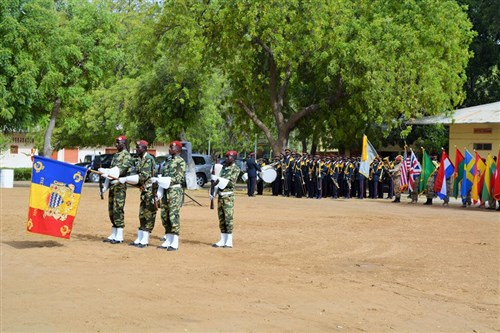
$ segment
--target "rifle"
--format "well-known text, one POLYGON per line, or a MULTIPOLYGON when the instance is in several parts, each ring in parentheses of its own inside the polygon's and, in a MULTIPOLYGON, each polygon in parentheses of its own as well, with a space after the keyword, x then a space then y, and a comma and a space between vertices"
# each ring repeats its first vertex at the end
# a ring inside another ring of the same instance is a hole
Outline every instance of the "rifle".
MULTIPOLYGON (((103 193, 103 182, 102 177, 99 176, 99 192, 101 200, 105 199, 104 198, 103 193)), ((99 155, 95 158, 99 158, 98 159, 99 168, 102 168, 101 154, 99 151, 99 155)))
MULTIPOLYGON (((154 197, 154 205, 156 210, 160 209, 161 207, 161 203, 159 199, 158 198, 157 192, 158 190, 158 186, 159 186, 157 182, 153 182, 152 185, 152 189, 154 197)), ((153 162, 151 166, 151 177, 155 177, 155 163, 153 162)))
MULTIPOLYGON (((210 203, 210 209, 214 209, 214 204, 215 186, 215 182, 212 178, 211 180, 210 195, 211 202, 210 203)), ((212 167, 211 175, 215 175, 215 163, 212 167)))

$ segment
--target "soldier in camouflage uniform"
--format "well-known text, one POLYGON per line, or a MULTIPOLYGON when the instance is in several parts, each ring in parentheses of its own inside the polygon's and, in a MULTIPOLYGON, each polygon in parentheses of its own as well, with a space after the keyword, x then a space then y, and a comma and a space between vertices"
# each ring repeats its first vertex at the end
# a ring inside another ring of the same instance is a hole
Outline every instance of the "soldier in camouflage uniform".
POLYGON ((180 222, 180 208, 182 207, 184 195, 182 187, 185 181, 186 162, 180 156, 182 149, 182 143, 179 141, 172 141, 169 146, 169 153, 171 157, 165 161, 165 166, 162 172, 162 177, 171 177, 169 189, 165 190, 165 194, 162 200, 161 220, 165 230, 165 241, 158 247, 170 251, 174 251, 178 250, 179 244, 180 222))
POLYGON ((394 165, 392 169, 390 169, 390 173, 391 175, 394 188, 394 192, 395 198, 392 202, 396 203, 400 203, 401 191, 401 167, 405 167, 407 166, 402 166, 401 162, 402 160, 402 156, 398 155, 395 159, 394 165))
POLYGON ((148 142, 144 140, 136 141, 136 150, 138 157, 136 160, 136 167, 139 178, 138 184, 140 187, 141 192, 140 199, 139 216, 140 226, 137 232, 137 239, 128 245, 135 246, 141 248, 148 247, 150 235, 154 227, 155 223, 157 209, 155 203, 155 197, 156 193, 153 189, 152 177, 155 177, 155 158, 147 152, 148 142))
MULTIPOLYGON (((109 189, 108 208, 109 217, 112 224, 112 234, 106 239, 102 241, 113 244, 118 244, 123 242, 123 230, 125 225, 124 218, 124 210, 127 186, 125 183, 121 183, 117 180, 113 180, 109 189)), ((133 163, 133 159, 129 152, 126 150, 127 144, 127 137, 123 135, 116 137, 115 146, 117 148, 117 152, 113 157, 111 164, 111 168, 115 167, 119 167, 119 177, 128 176, 129 170, 133 163)))
POLYGON ((435 167, 435 169, 434 173, 430 175, 427 181, 426 188, 426 199, 427 199, 424 205, 432 205, 432 201, 435 195, 434 187, 435 183, 435 179, 437 175, 437 174, 436 170, 439 165, 435 159, 434 155, 432 161, 435 167))
POLYGON ((217 208, 218 212, 219 227, 221 233, 220 240, 211 246, 216 247, 233 248, 232 238, 233 226, 234 200, 234 190, 236 182, 240 172, 240 170, 234 163, 237 156, 237 152, 233 150, 226 152, 226 158, 225 163, 220 172, 219 176, 212 175, 212 179, 214 182, 214 186, 219 187, 218 195, 219 195, 217 208), (223 188, 221 188, 219 177, 228 180, 227 185, 223 188))
POLYGON ((418 202, 419 189, 420 179, 420 173, 415 179, 413 185, 413 189, 410 194, 411 200, 410 204, 414 204, 418 202))

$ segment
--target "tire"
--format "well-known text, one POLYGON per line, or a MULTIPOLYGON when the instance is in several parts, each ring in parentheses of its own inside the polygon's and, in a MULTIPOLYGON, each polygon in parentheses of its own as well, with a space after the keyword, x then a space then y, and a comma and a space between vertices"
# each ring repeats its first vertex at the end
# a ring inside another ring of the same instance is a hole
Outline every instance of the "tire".
POLYGON ((100 175, 96 173, 90 172, 88 176, 89 181, 95 183, 99 182, 99 179, 100 175))
POLYGON ((201 173, 197 173, 196 176, 196 182, 198 186, 203 187, 207 181, 205 175, 201 173))

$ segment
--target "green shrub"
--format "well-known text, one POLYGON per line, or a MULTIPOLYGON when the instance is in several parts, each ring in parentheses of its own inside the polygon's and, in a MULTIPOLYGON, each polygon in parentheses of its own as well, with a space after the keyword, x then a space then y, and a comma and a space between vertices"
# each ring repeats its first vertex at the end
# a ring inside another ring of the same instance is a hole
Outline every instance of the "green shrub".
POLYGON ((31 179, 31 174, 32 168, 18 168, 14 169, 14 180, 17 181, 30 181, 31 179))
MULTIPOLYGON (((14 181, 30 181, 31 179, 31 168, 14 168, 14 181)), ((9 168, 1 168, 4 169, 11 169, 9 168)))

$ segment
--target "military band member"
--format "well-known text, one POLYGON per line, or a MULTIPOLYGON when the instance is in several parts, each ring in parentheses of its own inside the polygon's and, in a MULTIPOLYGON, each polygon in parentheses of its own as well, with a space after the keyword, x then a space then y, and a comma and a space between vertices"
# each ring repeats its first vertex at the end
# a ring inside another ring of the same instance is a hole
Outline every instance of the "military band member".
MULTIPOLYGON (((383 159, 383 183, 387 185, 388 189, 388 194, 387 199, 392 199, 394 194, 394 188, 392 178, 390 174, 390 169, 392 169, 393 165, 388 156, 383 159)), ((381 191, 382 195, 384 194, 381 191)))
POLYGON ((164 177, 171 177, 170 186, 165 191, 162 201, 161 218, 163 226, 165 229, 165 241, 158 247, 170 251, 177 251, 179 246, 180 224, 180 210, 182 206, 184 194, 182 186, 185 182, 186 163, 180 156, 182 149, 182 143, 179 141, 172 141, 169 146, 169 158, 165 161, 165 165, 161 175, 164 177))
POLYGON ((283 182, 284 190, 284 195, 288 197, 291 194, 293 194, 292 188, 293 172, 294 166, 295 164, 294 159, 291 153, 290 149, 285 149, 285 156, 283 165, 284 179, 284 184, 283 182))
MULTIPOLYGON (((257 195, 263 195, 264 183, 262 177, 258 177, 257 182, 256 189, 257 187, 257 195)), ((258 164, 260 170, 262 171, 262 168, 267 165, 266 164, 263 158, 260 158, 257 163, 257 166, 258 164)))
POLYGON ((354 171, 355 166, 354 165, 350 159, 346 159, 343 172, 344 176, 345 190, 344 197, 348 199, 349 198, 351 198, 351 193, 352 179, 354 171))
MULTIPOLYGON (((123 242, 123 233, 125 225, 124 212, 124 208, 125 204, 127 187, 126 183, 121 183, 117 180, 113 180, 110 185, 108 201, 108 210, 109 216, 112 226, 112 234, 106 239, 102 241, 113 244, 118 244, 123 242)), ((111 164, 111 168, 117 167, 119 170, 119 177, 123 177, 127 176, 133 163, 133 158, 127 150, 127 137, 124 135, 119 135, 115 141, 115 145, 117 152, 113 157, 111 164)))
POLYGON ((293 180, 295 197, 297 198, 301 198, 303 194, 304 181, 302 175, 302 164, 303 162, 299 154, 295 154, 294 158, 293 169, 293 180))
POLYGON ((272 182, 271 187, 272 185, 272 194, 273 196, 277 196, 283 193, 282 190, 282 179, 283 175, 282 170, 282 165, 279 154, 278 156, 277 154, 274 158, 273 166, 277 174, 276 179, 272 182))
POLYGON ((253 152, 249 154, 249 158, 246 163, 247 167, 247 173, 248 177, 247 182, 247 194, 250 198, 254 196, 255 188, 257 180, 257 173, 262 171, 261 170, 258 164, 256 163, 255 158, 255 152, 254 154, 253 152))
POLYGON ((234 163, 237 156, 237 152, 233 150, 226 152, 226 159, 219 176, 212 175, 214 182, 214 186, 219 186, 221 180, 218 178, 224 178, 228 181, 224 188, 219 188, 218 195, 218 203, 217 207, 220 233, 220 240, 216 243, 212 244, 213 247, 233 248, 233 227, 234 205, 234 190, 240 171, 240 170, 234 163))

